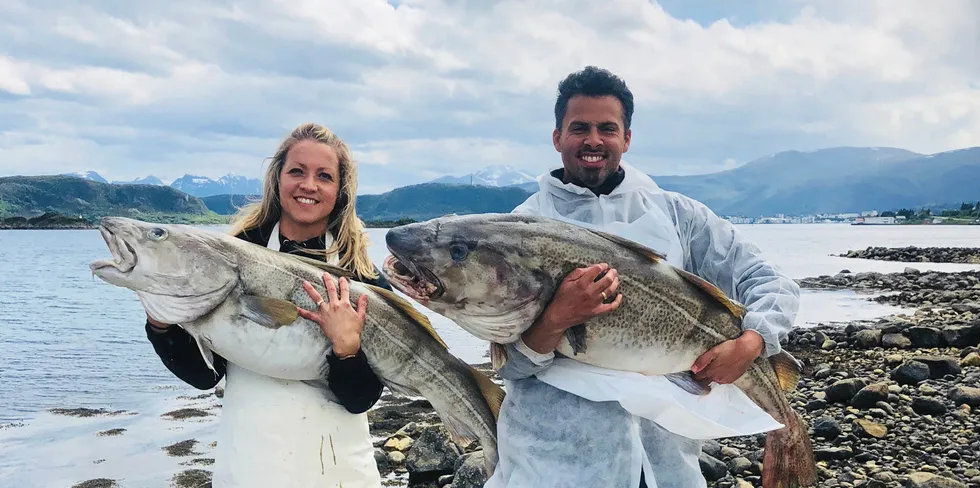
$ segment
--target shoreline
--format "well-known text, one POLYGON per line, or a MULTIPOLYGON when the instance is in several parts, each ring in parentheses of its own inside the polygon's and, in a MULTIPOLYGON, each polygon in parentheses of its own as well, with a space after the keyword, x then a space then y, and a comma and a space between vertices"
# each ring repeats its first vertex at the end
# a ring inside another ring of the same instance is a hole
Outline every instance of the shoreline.
MULTIPOLYGON (((0 218, 0 230, 93 230, 98 229, 98 218, 88 218, 81 216, 74 217, 52 212, 48 212, 38 216, 32 217, 17 216, 0 218)), ((208 225, 229 225, 232 217, 228 215, 215 214, 211 215, 181 214, 153 214, 144 216, 136 215, 127 217, 154 223, 169 224, 208 225)), ((403 218, 395 220, 362 220, 365 228, 388 228, 418 221, 411 218, 403 218)))

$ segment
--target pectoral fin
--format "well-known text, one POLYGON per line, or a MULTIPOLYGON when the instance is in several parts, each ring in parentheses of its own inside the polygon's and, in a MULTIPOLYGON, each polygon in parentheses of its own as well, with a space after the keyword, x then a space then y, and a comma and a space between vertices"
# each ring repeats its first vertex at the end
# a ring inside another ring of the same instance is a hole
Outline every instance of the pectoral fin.
POLYGON ((697 395, 704 395, 709 393, 710 389, 696 380, 693 372, 689 371, 683 371, 685 372, 674 373, 666 375, 665 376, 669 381, 678 386, 689 393, 697 395))
POLYGON ((299 317, 296 305, 291 302, 285 300, 273 298, 250 295, 246 295, 242 297, 242 315, 252 321, 269 328, 277 328, 294 323, 299 317))
POLYGON ((586 341, 586 333, 585 324, 579 324, 567 329, 565 333, 571 347, 574 355, 581 353, 585 353, 587 348, 586 341))
POLYGON ((784 350, 768 358, 773 367, 779 382, 780 387, 785 393, 794 390, 798 384, 802 370, 802 364, 794 357, 784 350))

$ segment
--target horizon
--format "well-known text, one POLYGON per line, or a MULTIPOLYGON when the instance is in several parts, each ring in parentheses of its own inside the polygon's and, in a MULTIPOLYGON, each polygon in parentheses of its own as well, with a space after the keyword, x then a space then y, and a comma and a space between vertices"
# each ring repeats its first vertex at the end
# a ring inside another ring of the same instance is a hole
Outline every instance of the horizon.
POLYGON ((575 0, 558 9, 546 0, 450 6, 443 2, 365 0, 333 3, 327 11, 304 5, 282 10, 263 0, 246 0, 233 6, 124 4, 100 0, 85 6, 63 1, 44 5, 15 2, 0 22, 0 40, 6 48, 0 58, 0 174, 55 174, 94 171, 110 181, 129 181, 152 174, 168 182, 190 173, 215 179, 230 173, 256 178, 284 135, 297 124, 312 120, 335 130, 351 147, 360 164, 361 188, 368 195, 449 175, 461 177, 493 164, 508 164, 535 176, 562 163, 551 144, 555 90, 561 78, 592 63, 624 78, 636 97, 632 143, 623 160, 649 174, 664 176, 705 174, 736 168, 768 154, 836 147, 897 147, 926 155, 980 145, 980 66, 974 45, 960 40, 977 38, 980 3, 951 0, 941 10, 916 2, 872 2, 757 0, 737 5, 675 0, 623 0, 615 10, 575 0))

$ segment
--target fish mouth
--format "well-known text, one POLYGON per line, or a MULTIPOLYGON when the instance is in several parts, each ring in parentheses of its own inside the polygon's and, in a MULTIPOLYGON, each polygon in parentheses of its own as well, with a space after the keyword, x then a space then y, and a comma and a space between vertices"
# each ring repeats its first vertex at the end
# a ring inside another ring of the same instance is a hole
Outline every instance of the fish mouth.
POLYGON ((92 262, 89 266, 92 272, 94 273, 111 269, 121 274, 129 273, 137 264, 138 260, 135 249, 124 239, 111 231, 105 224, 101 224, 98 229, 109 249, 112 256, 112 260, 99 260, 92 262))
POLYGON ((425 267, 417 265, 409 260, 401 260, 392 253, 385 260, 383 264, 383 271, 393 285, 398 289, 413 299, 423 303, 441 298, 445 292, 445 288, 440 279, 425 267))

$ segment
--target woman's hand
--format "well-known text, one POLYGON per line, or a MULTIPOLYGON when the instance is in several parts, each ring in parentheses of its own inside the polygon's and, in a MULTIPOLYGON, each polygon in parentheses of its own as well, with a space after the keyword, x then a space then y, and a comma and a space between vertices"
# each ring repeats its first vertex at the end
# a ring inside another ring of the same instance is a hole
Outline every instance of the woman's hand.
POLYGON ((309 282, 304 281, 303 286, 309 296, 317 305, 318 311, 314 312, 297 307, 301 316, 318 324, 333 346, 333 351, 336 356, 342 358, 355 355, 360 347, 360 335, 365 321, 367 301, 367 294, 362 295, 358 301, 356 310, 351 306, 349 294, 349 282, 342 276, 339 281, 339 286, 335 284, 331 275, 324 273, 322 277, 327 297, 322 297, 309 282))

